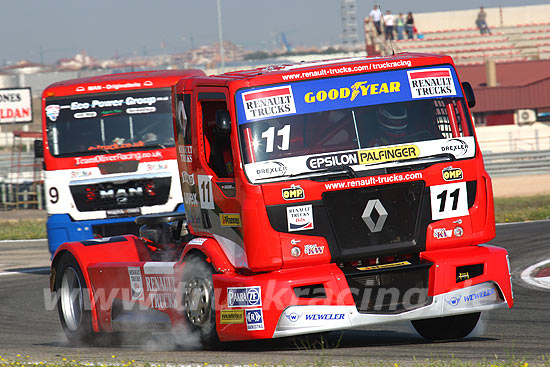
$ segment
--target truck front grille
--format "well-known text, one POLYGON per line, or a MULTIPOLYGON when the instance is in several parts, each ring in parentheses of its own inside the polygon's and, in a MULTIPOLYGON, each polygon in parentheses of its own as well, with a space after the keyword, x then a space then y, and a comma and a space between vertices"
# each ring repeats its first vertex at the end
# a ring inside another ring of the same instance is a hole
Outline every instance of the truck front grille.
POLYGON ((171 177, 159 177, 157 178, 149 178, 112 182, 106 182, 77 185, 71 185, 70 190, 78 210, 83 212, 88 211, 118 209, 133 208, 137 208, 149 206, 160 205, 167 203, 169 196, 171 181, 171 177))

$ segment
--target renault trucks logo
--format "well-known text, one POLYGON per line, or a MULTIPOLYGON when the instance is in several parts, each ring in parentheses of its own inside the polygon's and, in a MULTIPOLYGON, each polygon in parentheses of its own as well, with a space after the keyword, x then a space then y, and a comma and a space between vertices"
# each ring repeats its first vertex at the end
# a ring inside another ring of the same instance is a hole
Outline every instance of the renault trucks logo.
POLYGON ((379 199, 372 199, 368 201, 364 211, 362 215, 363 220, 369 229, 373 233, 380 232, 382 229, 387 218, 388 214, 386 210, 382 204, 379 199), (372 219, 373 211, 377 211, 378 215, 376 222, 372 219))
POLYGON ((452 75, 449 68, 432 68, 430 69, 417 70, 411 71, 407 71, 411 92, 412 98, 423 98, 435 96, 441 96, 456 95, 456 92, 452 75))
POLYGON ((247 121, 248 120, 258 119, 296 113, 295 104, 291 86, 284 86, 282 87, 277 87, 242 93, 243 104, 247 121))

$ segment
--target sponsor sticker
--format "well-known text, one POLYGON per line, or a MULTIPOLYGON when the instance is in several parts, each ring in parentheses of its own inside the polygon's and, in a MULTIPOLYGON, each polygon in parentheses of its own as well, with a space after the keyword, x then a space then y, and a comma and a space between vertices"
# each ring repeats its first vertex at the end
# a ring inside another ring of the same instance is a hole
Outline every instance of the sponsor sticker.
POLYGON ((454 307, 458 306, 462 301, 466 304, 470 303, 474 301, 484 299, 491 296, 495 294, 495 288, 488 288, 483 290, 479 291, 466 295, 461 295, 455 296, 445 301, 450 305, 454 307))
POLYGON ((468 151, 468 144, 462 139, 456 138, 452 138, 454 139, 451 139, 443 146, 441 148, 442 153, 450 153, 454 155, 456 157, 460 157, 465 155, 468 151))
POLYGON ((260 330, 264 330, 263 314, 263 310, 260 308, 256 309, 247 309, 245 310, 246 314, 246 318, 247 330, 249 331, 260 330))
POLYGON ((144 293, 143 284, 140 267, 128 267, 128 271, 129 275, 131 292, 131 300, 144 300, 144 293))
POLYGON ((206 241, 209 239, 207 238, 195 238, 188 242, 188 245, 201 245, 206 241))
POLYGON ((224 309, 220 311, 220 324, 243 324, 244 322, 244 310, 242 309, 237 309, 233 310, 229 309, 224 309))
POLYGON ((306 166, 311 170, 324 169, 332 167, 355 165, 359 164, 358 152, 349 152, 347 153, 341 153, 328 155, 316 156, 309 157, 306 161, 306 166))
POLYGON ((304 199, 305 197, 305 192, 303 188, 300 187, 302 186, 296 185, 291 185, 291 187, 282 189, 282 198, 285 200, 289 201, 293 200, 304 199))
POLYGON ((260 306, 262 305, 261 294, 261 286, 254 286, 252 287, 233 287, 227 288, 227 297, 228 307, 249 307, 260 306))
POLYGON ((444 228, 435 228, 433 231, 433 237, 437 239, 443 239, 452 237, 453 230, 448 230, 444 228))
POLYGON ((324 250, 325 246, 319 246, 316 244, 310 244, 304 246, 304 254, 309 255, 319 255, 324 253, 324 250))
POLYGON ((412 98, 422 98, 438 96, 447 96, 456 95, 455 85, 450 68, 431 68, 429 69, 411 70, 407 71, 407 74, 411 91, 412 98))
POLYGON ((182 171, 182 178, 183 182, 188 184, 190 186, 194 186, 195 184, 195 179, 194 174, 190 174, 185 171, 182 171))
POLYGON ((357 269, 361 271, 377 270, 391 268, 410 265, 412 264, 408 261, 402 261, 400 262, 399 262, 384 264, 375 265, 363 267, 358 267, 357 269))
POLYGON ((266 118, 289 114, 296 113, 296 109, 291 85, 257 90, 242 93, 242 98, 246 119, 251 120, 266 118))
POLYGON ((55 122, 57 119, 59 115, 60 111, 60 105, 54 104, 46 106, 45 111, 46 115, 50 121, 51 121, 55 122))
POLYGON ((192 192, 183 192, 183 196, 185 205, 191 206, 193 207, 197 207, 199 206, 199 202, 197 196, 199 194, 192 192))
POLYGON ((231 213, 229 214, 220 214, 220 223, 222 227, 242 227, 240 214, 236 213, 231 213))
POLYGON ((266 161, 268 162, 263 162, 255 168, 255 173, 258 178, 269 178, 280 177, 284 175, 287 171, 287 167, 282 163, 275 161, 266 161))
POLYGON ((181 161, 184 162, 191 163, 192 161, 193 148, 192 145, 182 145, 178 146, 178 152, 180 156, 181 161))
POLYGON ((297 206, 287 207, 287 215, 288 231, 298 231, 314 229, 313 212, 312 205, 304 205, 302 206, 297 206))
POLYGON ((415 145, 406 145, 404 146, 400 146, 384 148, 373 149, 360 151, 358 153, 359 160, 359 164, 371 164, 376 163, 396 161, 400 160, 413 159, 419 157, 420 153, 419 147, 415 145))
POLYGON ((454 168, 450 166, 445 168, 442 171, 442 176, 445 181, 450 181, 459 180, 463 179, 463 173, 462 169, 458 168, 454 168))
POLYGON ((303 314, 298 314, 298 313, 293 311, 294 312, 287 313, 285 312, 284 314, 287 319, 292 322, 297 322, 303 314))
POLYGON ((317 321, 324 320, 328 321, 335 320, 344 320, 345 318, 345 314, 343 313, 316 313, 314 314, 306 314, 305 316, 305 320, 312 321, 317 321))

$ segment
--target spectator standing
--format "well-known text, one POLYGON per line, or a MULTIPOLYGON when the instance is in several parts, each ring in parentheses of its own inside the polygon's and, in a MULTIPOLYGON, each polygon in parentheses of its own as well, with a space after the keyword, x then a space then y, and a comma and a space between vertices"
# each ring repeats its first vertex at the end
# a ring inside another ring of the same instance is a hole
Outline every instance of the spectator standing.
POLYGON ((413 13, 409 11, 407 15, 405 23, 405 27, 408 39, 413 39, 414 37, 414 19, 412 14, 413 13))
POLYGON ((394 28, 394 22, 395 20, 393 15, 392 15, 390 10, 387 10, 386 13, 383 18, 384 21, 385 35, 386 40, 393 40, 394 38, 393 34, 394 28))
POLYGON ((395 25, 396 23, 397 39, 399 40, 403 40, 404 38, 404 21, 403 14, 401 13, 399 13, 398 17, 396 18, 395 25))
POLYGON ((372 21, 376 29, 378 37, 382 34, 381 24, 381 20, 382 16, 380 8, 378 5, 374 5, 373 10, 370 11, 369 17, 372 21))
POLYGON ((482 5, 481 7, 476 20, 476 24, 480 32, 480 34, 491 34, 491 32, 486 22, 486 14, 482 5))

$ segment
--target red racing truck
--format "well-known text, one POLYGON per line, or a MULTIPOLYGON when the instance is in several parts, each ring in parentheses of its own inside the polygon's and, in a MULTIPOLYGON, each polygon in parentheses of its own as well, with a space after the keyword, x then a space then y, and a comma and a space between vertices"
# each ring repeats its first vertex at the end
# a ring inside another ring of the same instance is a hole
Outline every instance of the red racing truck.
POLYGON ((70 341, 91 342, 101 336, 132 330, 167 330, 184 324, 188 333, 197 333, 206 346, 221 341, 272 338, 366 326, 409 319, 418 333, 430 340, 465 338, 477 325, 481 312, 514 305, 507 251, 485 244, 495 236, 494 214, 491 181, 485 169, 468 108, 476 103, 469 83, 460 83, 450 56, 405 53, 389 57, 360 58, 277 66, 214 76, 183 78, 173 90, 176 146, 186 214, 147 215, 136 218, 141 234, 62 244, 52 260, 51 289, 57 293, 60 320, 70 341))
POLYGON ((138 234, 138 229, 134 221, 135 217, 144 214, 184 210, 180 185, 176 167, 175 141, 172 131, 172 115, 171 86, 184 77, 205 75, 201 70, 164 70, 101 75, 57 82, 47 87, 43 93, 43 119, 44 163, 46 200, 48 216, 47 227, 49 251, 53 254, 59 245, 66 242, 131 233, 138 234))

